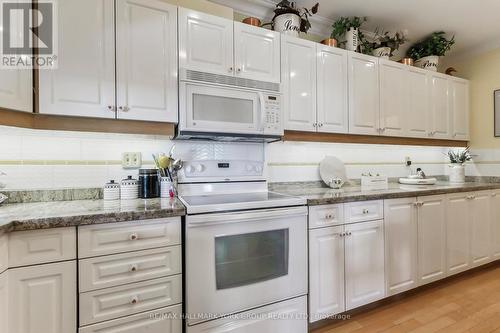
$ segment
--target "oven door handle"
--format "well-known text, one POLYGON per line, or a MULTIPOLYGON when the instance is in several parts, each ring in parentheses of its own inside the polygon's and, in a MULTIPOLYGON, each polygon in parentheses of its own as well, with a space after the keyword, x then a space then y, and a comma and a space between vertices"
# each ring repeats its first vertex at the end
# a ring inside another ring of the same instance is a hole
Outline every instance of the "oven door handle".
POLYGON ((276 209, 270 209, 254 211, 235 212, 229 213, 195 215, 193 216, 187 216, 187 226, 191 228, 194 227, 202 227, 212 225, 227 224, 273 219, 281 218, 291 216, 308 216, 308 211, 306 206, 299 206, 295 207, 276 209))

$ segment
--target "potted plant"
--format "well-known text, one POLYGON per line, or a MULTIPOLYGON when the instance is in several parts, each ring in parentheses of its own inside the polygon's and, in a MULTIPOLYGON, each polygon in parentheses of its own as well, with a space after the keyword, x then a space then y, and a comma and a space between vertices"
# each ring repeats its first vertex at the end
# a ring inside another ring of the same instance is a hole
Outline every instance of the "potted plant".
POLYGON ((440 56, 444 56, 451 48, 455 44, 454 35, 450 40, 446 39, 444 30, 443 31, 435 32, 423 40, 413 45, 407 52, 407 56, 415 60, 415 66, 433 71, 437 71, 440 56))
POLYGON ((309 17, 318 12, 319 3, 316 3, 312 8, 298 7, 295 1, 283 0, 276 4, 276 8, 274 10, 274 16, 271 23, 265 24, 266 25, 272 24, 274 30, 289 35, 298 36, 300 32, 306 33, 311 28, 311 24, 309 21, 309 17))
POLYGON ((333 23, 332 28, 331 38, 336 39, 339 44, 345 44, 345 49, 352 51, 357 51, 359 44, 360 39, 359 33, 360 35, 359 29, 363 23, 367 21, 367 17, 342 17, 333 23))
POLYGON ((450 174, 449 179, 451 183, 465 183, 465 166, 464 164, 472 159, 470 152, 470 147, 468 147, 461 151, 456 151, 450 150, 447 154, 450 161, 450 174))
POLYGON ((383 58, 388 59, 393 55, 394 51, 398 50, 400 46, 404 44, 407 40, 406 36, 401 32, 397 32, 392 35, 388 32, 383 32, 385 33, 380 34, 376 32, 377 34, 374 47, 373 48, 372 55, 383 58))

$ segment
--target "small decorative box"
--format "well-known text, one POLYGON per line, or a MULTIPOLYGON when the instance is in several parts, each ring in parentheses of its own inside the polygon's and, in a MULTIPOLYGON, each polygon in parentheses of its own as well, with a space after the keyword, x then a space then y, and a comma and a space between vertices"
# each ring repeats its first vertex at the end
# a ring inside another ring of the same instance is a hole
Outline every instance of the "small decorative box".
POLYGON ((388 187, 388 177, 377 174, 378 175, 367 174, 363 174, 361 178, 361 186, 364 188, 373 189, 371 190, 383 189, 387 189, 388 187))

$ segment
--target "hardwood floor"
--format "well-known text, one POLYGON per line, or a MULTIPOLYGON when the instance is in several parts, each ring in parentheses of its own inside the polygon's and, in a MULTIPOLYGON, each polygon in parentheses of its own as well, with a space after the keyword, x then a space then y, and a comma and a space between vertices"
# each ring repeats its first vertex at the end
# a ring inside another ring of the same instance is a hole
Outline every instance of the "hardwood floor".
POLYGON ((315 333, 344 333, 353 332, 357 333, 366 332, 372 333, 377 332, 405 333, 410 332, 420 333, 443 332, 500 332, 500 266, 496 265, 485 269, 470 273, 438 284, 404 297, 404 298, 362 313, 352 315, 350 319, 334 321, 324 327, 311 331, 315 333))

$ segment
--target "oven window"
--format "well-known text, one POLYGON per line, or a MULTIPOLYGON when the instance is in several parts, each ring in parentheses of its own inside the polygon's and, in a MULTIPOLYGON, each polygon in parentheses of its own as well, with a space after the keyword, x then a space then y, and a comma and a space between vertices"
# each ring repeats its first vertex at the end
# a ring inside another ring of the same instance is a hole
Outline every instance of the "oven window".
POLYGON ((226 122, 249 124, 254 124, 254 116, 253 112, 254 106, 254 101, 250 99, 242 99, 219 96, 199 94, 193 94, 193 121, 203 121, 226 122))
POLYGON ((287 229, 227 236, 215 238, 216 285, 218 290, 242 286, 273 279, 288 274, 289 230, 287 229))

